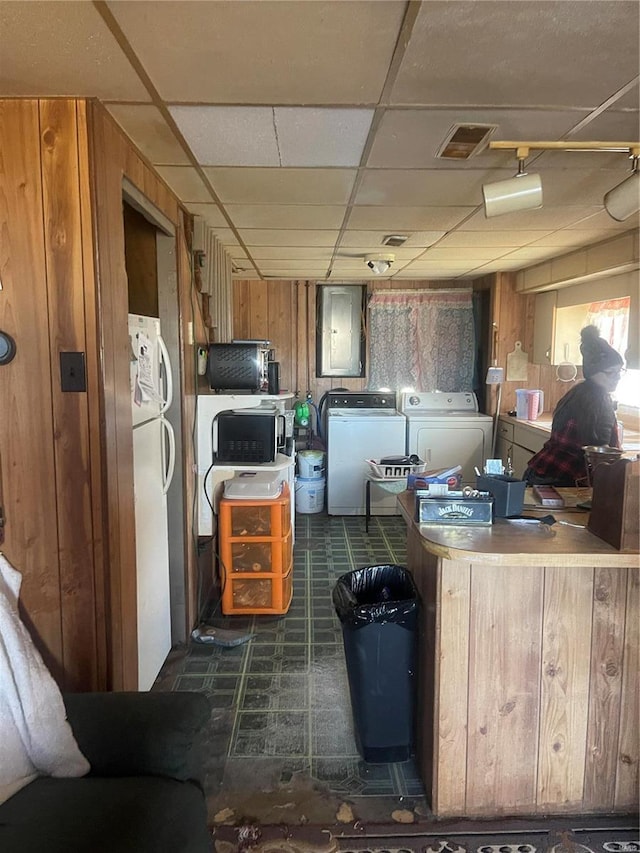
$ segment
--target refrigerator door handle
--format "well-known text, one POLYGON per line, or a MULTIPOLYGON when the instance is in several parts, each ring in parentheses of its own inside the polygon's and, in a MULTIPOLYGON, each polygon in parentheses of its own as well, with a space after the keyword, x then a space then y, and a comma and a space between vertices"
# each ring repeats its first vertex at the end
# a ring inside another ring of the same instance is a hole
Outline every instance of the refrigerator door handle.
POLYGON ((162 416, 160 420, 163 427, 165 429, 168 441, 168 460, 166 456, 166 446, 164 440, 162 443, 163 472, 163 494, 167 494, 173 478, 175 467, 176 448, 174 431, 172 425, 162 416))
POLYGON ((160 352, 160 360, 163 365, 166 379, 166 395, 160 409, 160 415, 163 415, 169 408, 173 399, 173 381, 170 357, 165 343, 161 335, 158 335, 157 340, 160 352))

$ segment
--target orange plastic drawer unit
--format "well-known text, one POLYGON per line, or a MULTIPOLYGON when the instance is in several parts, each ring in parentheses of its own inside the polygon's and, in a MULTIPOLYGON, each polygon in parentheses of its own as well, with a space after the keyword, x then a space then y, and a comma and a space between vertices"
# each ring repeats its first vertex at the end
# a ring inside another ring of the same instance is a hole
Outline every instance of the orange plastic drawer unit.
POLYGON ((255 500, 222 499, 220 503, 219 530, 219 557, 222 586, 222 614, 284 614, 289 609, 292 593, 292 539, 289 489, 285 482, 281 495, 277 499, 255 500))
POLYGON ((292 597, 292 591, 293 569, 291 564, 286 574, 274 574, 264 575, 230 574, 222 570, 222 611, 224 615, 260 614, 283 615, 288 611, 292 597))
POLYGON ((288 534, 291 526, 290 503, 290 495, 288 484, 284 482, 281 494, 278 498, 261 500, 243 500, 222 498, 219 507, 220 533, 226 537, 273 537, 280 538, 288 534))

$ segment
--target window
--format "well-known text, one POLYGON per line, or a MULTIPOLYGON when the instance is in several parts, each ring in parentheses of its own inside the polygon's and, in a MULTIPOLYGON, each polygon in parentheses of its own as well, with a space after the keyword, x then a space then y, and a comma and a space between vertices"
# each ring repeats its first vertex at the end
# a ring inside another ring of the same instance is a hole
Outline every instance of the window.
MULTIPOLYGON (((556 327, 554 345, 554 363, 569 362, 581 364, 582 360, 579 348, 580 342, 580 331, 585 325, 593 324, 598 328, 602 337, 624 358, 628 348, 629 338, 630 296, 558 308, 556 312, 556 327)), ((622 405, 640 408, 640 370, 628 370, 621 379, 613 396, 622 405)))

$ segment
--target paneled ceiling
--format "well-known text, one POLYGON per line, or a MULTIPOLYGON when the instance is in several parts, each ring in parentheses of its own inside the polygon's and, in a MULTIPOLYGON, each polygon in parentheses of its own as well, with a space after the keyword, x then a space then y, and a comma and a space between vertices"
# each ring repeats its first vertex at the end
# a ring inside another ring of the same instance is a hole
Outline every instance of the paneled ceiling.
POLYGON ((517 165, 514 153, 485 150, 466 161, 438 159, 437 151, 454 123, 497 124, 493 139, 634 141, 639 139, 639 3, 635 0, 422 0, 331 0, 205 0, 34 2, 0 2, 0 97, 98 97, 189 210, 205 219, 230 253, 237 276, 244 278, 310 278, 337 281, 370 279, 364 255, 392 251, 397 257, 385 279, 470 278, 501 270, 516 270, 638 226, 637 216, 618 224, 603 209, 603 194, 626 178, 631 165, 625 155, 599 152, 536 152, 526 166, 542 175, 543 208, 486 219, 482 204, 482 184, 514 175, 517 165), (382 245, 388 235, 408 236, 402 248, 382 245))

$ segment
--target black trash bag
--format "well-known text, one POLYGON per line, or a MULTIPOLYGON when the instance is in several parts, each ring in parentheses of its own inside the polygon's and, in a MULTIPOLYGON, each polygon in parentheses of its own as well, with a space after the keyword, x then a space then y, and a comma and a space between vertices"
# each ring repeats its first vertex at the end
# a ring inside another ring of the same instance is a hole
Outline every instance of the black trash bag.
POLYGON ((339 577, 334 587, 332 595, 334 607, 341 622, 353 628, 361 627, 374 623, 383 624, 389 622, 413 629, 416 623, 419 595, 411 574, 404 566, 394 565, 378 565, 361 568, 339 577))
POLYGON ((357 748, 365 761, 375 763, 401 762, 409 760, 413 751, 415 720, 418 616, 419 612, 419 595, 411 574, 401 565, 367 566, 341 576, 334 587, 333 602, 341 624, 354 725, 354 732, 357 748))

